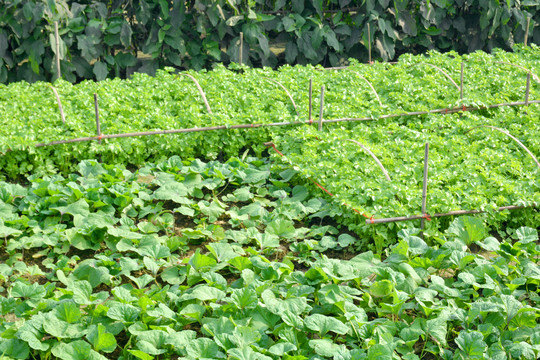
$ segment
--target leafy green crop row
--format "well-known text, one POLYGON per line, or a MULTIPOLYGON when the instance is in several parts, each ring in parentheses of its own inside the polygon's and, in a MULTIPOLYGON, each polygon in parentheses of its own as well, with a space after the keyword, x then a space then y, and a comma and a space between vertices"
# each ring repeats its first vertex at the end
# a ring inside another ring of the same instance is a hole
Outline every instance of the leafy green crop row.
MULTIPOLYGON (((104 161, 140 166, 147 160, 154 161, 180 153, 183 157, 200 156, 213 159, 221 154, 225 157, 238 155, 241 149, 253 148, 258 155, 264 150, 262 143, 271 139, 271 134, 289 132, 289 127, 267 129, 225 130, 212 132, 109 140, 100 145, 95 142, 34 149, 32 144, 95 135, 93 93, 98 93, 102 133, 107 134, 162 129, 185 128, 235 124, 306 120, 308 116, 308 83, 313 78, 314 93, 313 108, 318 110, 320 86, 326 85, 324 119, 372 116, 375 120, 378 115, 453 106, 459 102, 459 91, 438 71, 421 63, 425 62, 441 67, 459 83, 461 59, 466 60, 463 102, 468 105, 524 100, 526 72, 519 68, 494 62, 499 61, 515 63, 538 73, 540 54, 538 47, 521 48, 517 53, 497 52, 493 55, 476 53, 462 57, 452 53, 446 54, 431 53, 428 57, 402 55, 397 65, 378 63, 372 66, 356 64, 348 70, 328 71, 312 67, 283 67, 279 70, 217 67, 209 72, 193 73, 205 91, 213 113, 208 113, 194 84, 186 77, 178 78, 164 70, 154 77, 138 74, 127 80, 107 80, 99 83, 85 82, 75 85, 60 81, 55 83, 61 98, 66 116, 66 125, 62 124, 53 92, 45 83, 28 84, 23 82, 0 86, 0 153, 0 176, 16 177, 25 174, 50 172, 57 168, 67 173, 78 161, 100 155, 104 161), (298 107, 299 117, 284 90, 267 79, 278 80, 290 91, 298 107), (358 74, 370 80, 383 102, 382 108, 370 89, 358 74)), ((539 98, 538 83, 533 76, 530 99, 539 98)), ((408 121, 423 122, 422 118, 391 120, 399 125, 408 121)), ((506 113, 494 110, 481 114, 489 117, 506 113)), ((388 121, 371 122, 372 127, 385 127, 388 121)), ((530 116, 536 114, 537 106, 530 108, 530 116)), ((328 132, 343 125, 327 126, 328 132)))
POLYGON ((231 158, 227 163, 187 161, 174 157, 156 165, 148 165, 135 172, 89 160, 78 164, 78 172, 67 176, 33 177, 27 187, 6 183, 0 184, 0 228, 2 263, 0 267, 0 355, 3 359, 58 358, 63 360, 116 358, 125 360, 162 358, 201 359, 421 359, 430 355, 443 359, 535 359, 540 355, 539 292, 540 277, 538 235, 535 229, 524 227, 502 233, 502 241, 489 236, 480 219, 467 217, 455 219, 440 239, 416 237, 417 229, 401 230, 397 244, 378 255, 369 252, 351 254, 359 240, 328 225, 330 205, 301 186, 292 186, 288 181, 295 171, 277 173, 261 160, 231 158))

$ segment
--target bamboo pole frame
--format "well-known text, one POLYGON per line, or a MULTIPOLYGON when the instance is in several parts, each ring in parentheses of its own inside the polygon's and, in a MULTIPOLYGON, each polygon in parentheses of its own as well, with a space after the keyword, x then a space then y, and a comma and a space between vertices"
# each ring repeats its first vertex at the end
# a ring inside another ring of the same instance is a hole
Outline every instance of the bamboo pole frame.
POLYGON ((359 77, 364 80, 371 89, 377 100, 380 106, 382 107, 383 105, 377 92, 373 86, 370 81, 369 81, 363 76, 357 72, 353 70, 347 69, 350 71, 354 73, 359 77))
POLYGON ((56 57, 56 58, 57 78, 61 78, 60 56, 60 47, 59 40, 60 42, 59 33, 58 21, 54 22, 55 37, 56 45, 55 43, 56 57))
POLYGON ((299 115, 299 114, 296 103, 295 103, 294 99, 286 87, 279 82, 273 79, 268 78, 264 78, 267 80, 277 85, 283 89, 289 98, 294 108, 297 115, 298 117, 299 115))
MULTIPOLYGON (((271 123, 242 124, 236 125, 227 125, 207 127, 178 129, 149 131, 102 135, 101 139, 125 138, 132 137, 172 134, 196 132, 209 131, 259 128, 264 127, 287 126, 293 126, 313 123, 309 120, 304 121, 281 122, 271 123)), ((453 108, 437 109, 426 111, 412 112, 395 114, 383 115, 376 118, 369 117, 363 118, 348 118, 321 120, 326 124, 338 122, 372 121, 407 116, 414 116, 439 113, 448 114, 464 111, 473 111, 491 108, 510 106, 523 106, 526 102, 513 102, 509 103, 492 104, 487 106, 475 107, 459 107, 453 108)), ((33 145, 36 147, 41 147, 73 143, 101 140, 98 136, 93 137, 84 137, 72 139, 55 141, 47 143, 40 143, 33 145)), ((540 104, 540 100, 532 100, 528 104, 540 104)))
POLYGON ((371 156, 377 164, 381 170, 382 170, 385 177, 388 181, 392 181, 386 169, 376 155, 368 148, 364 145, 357 141, 352 139, 345 139, 345 141, 348 141, 356 144, 359 146, 371 156))
POLYGON ((309 86, 309 110, 308 108, 309 113, 308 120, 311 121, 312 121, 312 80, 310 77, 309 86))
POLYGON ((425 227, 426 210, 427 194, 428 169, 429 151, 429 143, 426 143, 425 146, 424 167, 423 178, 423 183, 422 202, 421 211, 424 216, 421 219, 421 238, 425 238, 424 237, 423 231, 425 227))
POLYGON ((449 74, 444 71, 444 70, 437 66, 429 63, 419 62, 408 66, 411 67, 420 65, 424 65, 429 66, 435 69, 444 75, 459 91, 460 89, 460 88, 456 82, 451 78, 449 74))
POLYGON ((208 113, 212 115, 212 111, 209 104, 205 94, 202 88, 199 83, 195 77, 189 74, 185 73, 181 73, 177 75, 180 76, 186 76, 190 78, 195 84, 202 98, 208 113))
POLYGON ((51 88, 56 98, 62 122, 65 126, 65 117, 62 105, 61 100, 57 91, 56 88, 51 85, 48 85, 49 88, 51 88))
POLYGON ((98 96, 95 92, 94 95, 94 104, 95 112, 96 130, 99 144, 100 143, 101 145, 101 139, 102 137, 100 124, 99 113, 98 96))
POLYGON ((507 130, 499 128, 494 126, 488 125, 481 125, 474 127, 465 132, 465 134, 467 134, 471 131, 480 128, 490 128, 498 131, 504 134, 513 140, 523 149, 524 149, 535 162, 538 167, 540 168, 540 163, 531 151, 518 139, 509 133, 507 130))
MULTIPOLYGON (((420 219, 425 218, 425 214, 421 214, 423 215, 419 215, 396 217, 385 218, 375 219, 366 219, 366 224, 380 224, 385 223, 396 222, 411 221, 420 219)), ((456 216, 472 214, 477 214, 489 212, 484 210, 458 210, 456 211, 452 211, 445 213, 437 213, 428 215, 432 218, 444 217, 449 216, 456 216)), ((539 204, 534 204, 529 206, 515 205, 499 207, 493 211, 499 212, 507 210, 511 210, 524 209, 529 208, 538 207, 539 204)))
POLYGON ((319 115, 318 130, 321 131, 322 131, 323 125, 323 116, 324 98, 324 93, 325 87, 324 84, 321 88, 320 99, 320 106, 319 115))

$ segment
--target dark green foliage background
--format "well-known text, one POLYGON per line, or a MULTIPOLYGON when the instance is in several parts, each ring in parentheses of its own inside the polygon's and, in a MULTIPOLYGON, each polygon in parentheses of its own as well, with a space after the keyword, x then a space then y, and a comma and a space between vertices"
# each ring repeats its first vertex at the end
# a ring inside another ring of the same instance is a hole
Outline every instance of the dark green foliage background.
POLYGON ((159 68, 166 66, 195 69, 205 68, 216 62, 238 62, 240 31, 244 34, 244 62, 253 66, 277 66, 284 63, 317 64, 336 66, 345 64, 350 57, 364 62, 368 60, 368 23, 370 28, 373 58, 389 61, 406 52, 419 53, 433 48, 442 51, 455 50, 461 53, 482 49, 489 51, 494 48, 511 49, 514 44, 523 42, 529 16, 529 42, 540 43, 540 5, 538 1, 439 0, 435 1, 403 0, 366 0, 362 1, 340 0, 218 0, 192 0, 188 1, 166 0, 98 1, 82 0, 78 2, 62 0, 0 0, 0 82, 54 80, 57 76, 55 59, 54 21, 59 21, 61 70, 63 78, 71 82, 117 76, 125 77, 137 71, 152 74, 159 68))

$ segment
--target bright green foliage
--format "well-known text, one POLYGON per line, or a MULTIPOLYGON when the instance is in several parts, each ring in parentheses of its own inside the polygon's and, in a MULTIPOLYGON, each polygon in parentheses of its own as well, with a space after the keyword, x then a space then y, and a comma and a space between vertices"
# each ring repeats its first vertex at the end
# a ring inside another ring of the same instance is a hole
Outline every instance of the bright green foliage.
MULTIPOLYGON (((51 173, 59 169, 66 175, 79 161, 98 156, 106 162, 140 166, 147 161, 160 161, 177 153, 184 157, 225 158, 238 155, 245 149, 253 149, 254 154, 261 154, 265 149, 262 144, 276 135, 289 134, 285 139, 277 138, 277 145, 284 150, 301 148, 306 160, 316 155, 317 161, 308 160, 314 166, 320 164, 321 152, 335 164, 326 169, 341 170, 336 175, 345 176, 338 161, 343 155, 329 150, 339 147, 342 154, 346 148, 351 159, 343 159, 352 170, 363 167, 354 158, 357 149, 354 143, 336 143, 349 137, 366 143, 378 154, 382 154, 372 143, 385 148, 389 158, 382 159, 385 166, 395 164, 406 178, 417 174, 424 141, 431 141, 432 150, 459 159, 469 157, 475 168, 483 169, 484 160, 478 161, 479 150, 483 150, 486 158, 500 166, 504 163, 503 177, 514 176, 532 162, 514 159, 505 163, 501 157, 515 147, 501 134, 491 134, 485 129, 476 130, 465 136, 460 136, 472 126, 482 124, 502 125, 538 154, 534 125, 538 116, 538 105, 531 105, 527 111, 506 108, 456 115, 438 115, 376 120, 379 115, 462 105, 477 105, 524 100, 526 72, 521 69, 494 62, 501 61, 514 63, 539 73, 540 53, 537 46, 530 48, 522 48, 516 53, 497 52, 493 55, 475 53, 461 58, 454 53, 443 55, 433 52, 427 57, 403 55, 397 65, 378 63, 372 66, 355 64, 348 70, 324 71, 319 67, 283 67, 279 70, 217 67, 209 72, 193 73, 204 89, 213 113, 208 113, 194 83, 187 77, 176 78, 169 69, 151 77, 139 73, 127 80, 107 80, 99 83, 85 82, 75 85, 62 81, 56 82, 66 116, 66 124, 62 125, 53 91, 44 83, 29 84, 22 82, 0 87, 0 153, 0 176, 15 178, 21 175, 51 173), (33 148, 34 144, 96 135, 93 94, 98 93, 102 134, 106 134, 239 124, 306 121, 308 117, 308 85, 311 78, 314 86, 313 105, 315 118, 319 103, 319 88, 326 85, 323 118, 373 117, 374 121, 353 124, 342 123, 325 126, 325 133, 314 135, 310 126, 280 127, 232 130, 115 139, 38 148, 33 148), (458 82, 461 59, 467 60, 465 65, 464 100, 459 102, 459 91, 438 71, 420 63, 425 62, 439 66, 458 82), (288 95, 268 78, 279 81, 289 90, 298 107, 298 117, 288 95), (381 108, 372 91, 355 72, 369 79, 380 96, 383 104, 381 108), (308 139, 316 137, 323 136, 323 141, 314 150, 308 139), (400 154, 403 149, 412 151, 407 157, 400 154), (468 154, 460 150, 472 146, 468 154)), ((538 82, 532 77, 530 99, 538 99, 538 82)), ((375 167, 369 171, 374 180, 381 177, 380 171, 375 167)), ((459 170, 448 166, 449 176, 459 170)))
POLYGON ((62 359, 147 359, 162 358, 205 359, 300 359, 319 358, 348 359, 380 358, 415 359, 431 356, 447 359, 538 358, 540 345, 539 302, 540 268, 535 260, 540 254, 537 229, 522 226, 500 240, 488 237, 484 223, 469 218, 457 219, 448 231, 452 238, 441 245, 430 245, 417 236, 418 229, 411 228, 401 231, 396 244, 377 256, 371 252, 350 253, 358 239, 327 224, 332 206, 301 185, 294 186, 262 160, 232 158, 226 162, 183 161, 177 156, 155 165, 148 165, 135 172, 89 160, 78 164, 79 172, 67 176, 35 177, 27 187, 1 183, 4 226, 17 230, 4 234, 0 275, 0 353, 7 359, 43 358, 52 356, 62 359), (462 237, 461 226, 473 223, 475 231, 462 237), (214 203, 221 211, 206 211, 214 203))

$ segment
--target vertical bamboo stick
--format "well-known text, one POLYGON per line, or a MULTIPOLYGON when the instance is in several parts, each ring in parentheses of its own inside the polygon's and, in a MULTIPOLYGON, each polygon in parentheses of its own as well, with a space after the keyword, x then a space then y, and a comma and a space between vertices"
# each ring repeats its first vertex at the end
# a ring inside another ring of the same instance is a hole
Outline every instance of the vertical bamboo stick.
POLYGON ((368 37, 368 61, 370 65, 372 63, 371 48, 371 41, 370 28, 370 24, 368 21, 367 25, 368 37))
POLYGON ((241 66, 243 63, 243 32, 240 32, 240 41, 239 58, 239 62, 241 66))
POLYGON ((464 70, 464 63, 465 62, 461 61, 461 66, 460 83, 460 100, 464 99, 463 98, 463 88, 464 70))
POLYGON ((525 32, 524 45, 526 47, 528 42, 529 30, 530 23, 531 17, 527 17, 527 23, 525 32))
POLYGON ((525 98, 525 106, 529 106, 529 102, 530 84, 531 72, 528 72, 527 75, 526 85, 525 98))
MULTIPOLYGON (((94 97, 95 113, 96 122, 97 136, 99 137, 101 134, 100 122, 99 117, 98 94, 94 93, 94 97)), ((99 139, 99 143, 101 144, 101 139, 99 139)))
POLYGON ((55 29, 55 33, 56 47, 55 46, 56 54, 56 60, 57 74, 57 78, 61 78, 60 58, 60 56, 59 51, 60 53, 59 34, 58 21, 55 21, 54 24, 55 29))
POLYGON ((312 119, 312 80, 310 77, 309 86, 309 121, 313 120, 312 119))
POLYGON ((63 124, 65 124, 65 116, 64 114, 62 105, 61 100, 57 91, 53 86, 49 85, 49 86, 52 90, 56 98, 59 110, 63 124))
POLYGON ((322 131, 323 110, 324 102, 324 88, 325 90, 324 84, 321 88, 320 103, 319 121, 318 130, 321 131, 322 131))
MULTIPOLYGON (((424 216, 426 215, 426 211, 427 189, 428 167, 429 144, 430 143, 426 143, 425 146, 424 172, 423 175, 423 184, 422 205, 422 215, 424 216)), ((426 218, 422 217, 421 222, 421 238, 425 237, 424 236, 423 232, 425 225, 425 219, 426 218)))

